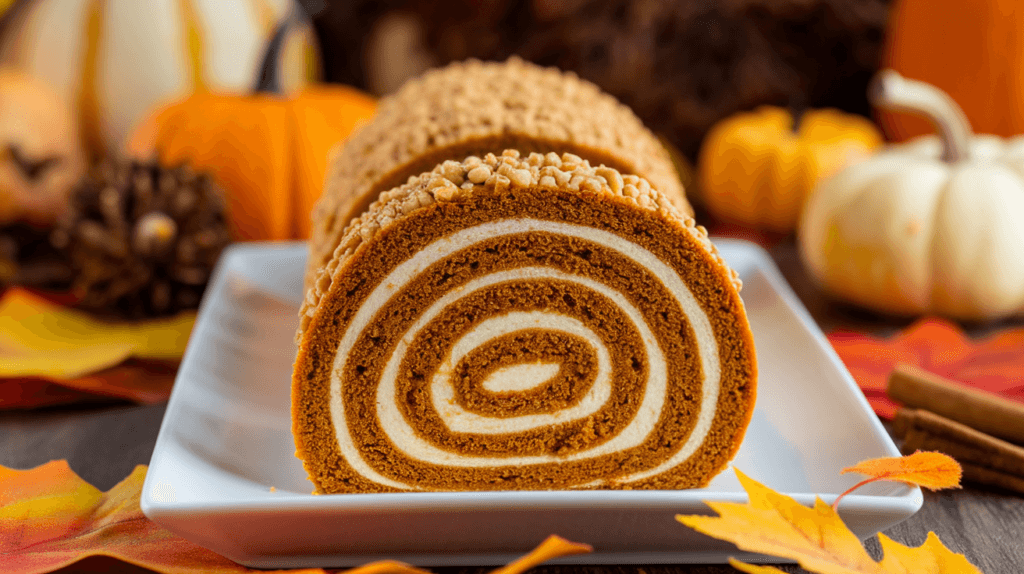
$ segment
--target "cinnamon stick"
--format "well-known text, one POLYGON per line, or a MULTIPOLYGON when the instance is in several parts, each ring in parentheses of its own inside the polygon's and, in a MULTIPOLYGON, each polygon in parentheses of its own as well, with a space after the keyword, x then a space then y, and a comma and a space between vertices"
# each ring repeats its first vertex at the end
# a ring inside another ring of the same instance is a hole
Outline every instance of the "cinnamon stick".
POLYGON ((893 431, 896 436, 903 439, 903 451, 912 452, 917 450, 940 451, 953 457, 964 466, 966 480, 968 467, 988 469, 990 473, 976 473, 994 479, 998 475, 1018 478, 1024 487, 1024 448, 984 433, 957 422, 928 411, 908 409, 900 409, 893 419, 893 431))
POLYGON ((982 485, 997 487, 1020 494, 1024 494, 1024 477, 1009 474, 969 463, 961 463, 963 473, 962 476, 964 481, 982 485))
POLYGON ((916 367, 899 364, 890 375, 887 392, 891 398, 909 407, 926 410, 961 423, 986 434, 1019 444, 1024 444, 1024 404, 1000 397, 992 393, 970 388, 916 367))

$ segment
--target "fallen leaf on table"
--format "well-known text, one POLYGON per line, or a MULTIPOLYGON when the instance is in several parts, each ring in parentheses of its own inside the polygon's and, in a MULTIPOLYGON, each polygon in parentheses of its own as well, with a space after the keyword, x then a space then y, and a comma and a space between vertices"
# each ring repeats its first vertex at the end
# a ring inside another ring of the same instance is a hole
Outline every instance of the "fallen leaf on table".
POLYGON ((896 405, 885 395, 888 377, 897 364, 905 363, 960 382, 978 389, 992 392, 1009 399, 1024 402, 1024 333, 1024 328, 1006 329, 982 339, 971 340, 954 324, 938 318, 926 318, 918 321, 891 338, 876 338, 863 333, 839 330, 828 334, 830 342, 851 373, 878 415, 889 420, 895 415, 896 405))
POLYGON ((131 357, 169 361, 179 360, 183 353, 195 318, 195 313, 185 313, 172 318, 126 323, 111 323, 100 321, 80 311, 58 305, 18 288, 6 290, 0 302, 0 378, 30 377, 60 380, 77 378, 118 365, 131 357))
POLYGON ((936 452, 918 451, 913 454, 900 457, 887 457, 864 460, 851 467, 845 468, 840 472, 844 474, 853 472, 870 476, 838 496, 831 507, 837 508, 840 500, 853 491, 869 483, 882 480, 901 482, 934 490, 953 488, 959 488, 963 471, 959 463, 951 457, 943 453, 936 452))
POLYGON ((881 480, 898 481, 920 486, 934 490, 959 487, 962 469, 955 459, 943 453, 921 451, 906 456, 869 459, 842 470, 842 474, 853 472, 870 476, 872 480, 881 480))
POLYGON ((64 387, 44 379, 32 378, 25 379, 0 379, 0 409, 29 409, 57 405, 94 401, 98 399, 96 395, 64 387))
MULTIPOLYGON (((105 493, 91 486, 75 474, 64 461, 54 461, 30 470, 16 470, 0 467, 0 573, 36 574, 50 572, 93 556, 107 556, 137 566, 168 574, 266 572, 262 570, 251 570, 169 532, 142 515, 139 503, 146 467, 140 465, 123 481, 105 493)), ((590 546, 573 543, 551 536, 531 553, 494 572, 498 574, 518 574, 544 561, 557 557, 591 551, 590 546)), ((345 571, 350 574, 430 574, 426 571, 394 561, 381 561, 345 571)), ((324 573, 321 569, 287 570, 294 573, 324 573)))
POLYGON ((789 574, 782 570, 772 566, 766 566, 744 563, 732 558, 729 559, 729 564, 738 570, 752 574, 789 574))
MULTIPOLYGON (((855 534, 847 528, 836 511, 818 497, 811 509, 753 480, 736 469, 737 476, 749 496, 749 504, 705 501, 719 516, 680 515, 676 518, 684 524, 706 535, 731 542, 743 550, 797 561, 804 569, 822 574, 904 574, 911 572, 922 574, 981 574, 980 570, 969 563, 964 556, 945 548, 934 533, 929 533, 926 543, 916 548, 906 547, 879 533, 878 537, 883 551, 883 561, 874 562, 855 534)), ((732 560, 732 564, 740 570, 756 574, 773 573, 779 571, 770 567, 748 565, 732 560)))
POLYGON ((173 386, 177 370, 177 362, 147 361, 135 359, 130 359, 119 365, 83 376, 57 382, 40 378, 24 378, 0 379, 0 409, 23 409, 104 399, 126 399, 142 404, 154 404, 167 400, 173 386))
POLYGON ((588 553, 592 551, 592 546, 571 542, 557 536, 550 536, 528 554, 503 567, 493 570, 490 574, 520 574, 546 561, 563 556, 588 553))

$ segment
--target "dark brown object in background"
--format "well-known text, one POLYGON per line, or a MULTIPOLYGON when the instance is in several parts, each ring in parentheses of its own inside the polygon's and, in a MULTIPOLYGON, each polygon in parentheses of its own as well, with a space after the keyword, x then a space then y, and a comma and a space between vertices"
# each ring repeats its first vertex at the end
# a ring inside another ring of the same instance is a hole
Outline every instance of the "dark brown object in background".
POLYGON ((401 10, 409 0, 326 0, 327 7, 312 17, 320 49, 325 81, 345 84, 367 89, 364 59, 364 50, 371 30, 375 22, 385 14, 393 10, 401 10))
POLYGON ((900 409, 893 420, 893 434, 898 438, 903 439, 902 450, 904 454, 910 454, 918 450, 943 452, 956 459, 963 467, 964 479, 975 483, 998 487, 1024 494, 1024 448, 999 439, 929 411, 913 409, 900 409))
POLYGON ((365 54, 375 21, 394 10, 419 17, 429 56, 439 64, 470 57, 501 60, 515 53, 530 61, 574 71, 632 107, 647 124, 658 129, 691 160, 695 158, 702 137, 714 123, 732 113, 766 103, 820 107, 830 106, 856 113, 870 113, 865 94, 868 81, 878 68, 890 0, 634 0, 456 0, 440 3, 417 0, 332 0, 315 20, 324 55, 326 79, 370 88, 365 62, 388 59, 365 54))
POLYGON ((0 291, 9 286, 16 285, 47 290, 59 291, 67 289, 72 275, 69 263, 64 254, 51 245, 49 239, 50 230, 19 222, 0 227, 0 291))
POLYGON ((908 407, 923 409, 955 421, 982 432, 1018 444, 1024 444, 1024 404, 1001 397, 993 393, 977 390, 909 365, 898 365, 891 374, 887 386, 887 393, 894 400, 908 407))
POLYGON ((99 314, 131 318, 162 316, 197 307, 214 265, 229 240, 222 193, 206 176, 197 174, 187 167, 162 168, 154 163, 126 162, 100 165, 85 178, 72 195, 70 211, 53 232, 52 242, 67 253, 74 271, 72 289, 80 299, 79 306, 99 314))

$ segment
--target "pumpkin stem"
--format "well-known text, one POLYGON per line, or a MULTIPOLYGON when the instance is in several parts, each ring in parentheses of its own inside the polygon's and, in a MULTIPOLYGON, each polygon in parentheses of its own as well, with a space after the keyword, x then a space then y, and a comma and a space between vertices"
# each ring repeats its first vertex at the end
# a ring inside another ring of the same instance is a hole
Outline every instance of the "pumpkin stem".
POLYGON ((789 107, 792 117, 791 132, 795 135, 799 134, 799 133, 804 116, 808 109, 804 96, 801 94, 796 94, 795 96, 791 97, 789 107))
POLYGON ((807 108, 801 107, 792 108, 792 121, 791 130, 794 135, 798 135, 800 131, 801 124, 807 110, 807 108))
POLYGON ((905 78, 891 68, 880 71, 868 87, 868 98, 872 105, 883 109, 922 116, 933 124, 943 143, 943 161, 953 163, 967 159, 970 154, 970 141, 972 132, 968 119, 962 110, 948 94, 932 85, 921 81, 905 78))
POLYGON ((284 50, 287 37, 293 26, 300 25, 309 14, 315 15, 324 9, 323 2, 316 0, 295 1, 292 8, 277 25, 273 34, 267 44, 261 62, 256 82, 253 88, 254 94, 265 93, 281 94, 284 88, 281 79, 281 65, 280 61, 284 50))
POLYGON ((280 71, 280 60, 291 24, 295 17, 295 11, 290 11, 278 24, 266 46, 259 70, 256 83, 253 89, 254 94, 267 93, 280 94, 283 88, 281 84, 280 71))

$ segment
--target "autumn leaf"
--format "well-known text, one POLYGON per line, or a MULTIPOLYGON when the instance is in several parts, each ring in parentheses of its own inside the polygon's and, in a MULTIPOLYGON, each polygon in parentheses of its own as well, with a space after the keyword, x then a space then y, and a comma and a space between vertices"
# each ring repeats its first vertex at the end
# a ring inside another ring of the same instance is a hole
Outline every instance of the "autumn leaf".
POLYGON ((10 288, 0 298, 0 378, 31 377, 58 380, 82 377, 117 365, 132 357, 166 361, 180 361, 195 318, 195 313, 185 313, 171 318, 119 323, 100 321, 83 312, 53 303, 19 288, 10 288), (52 360, 59 353, 60 361, 52 360))
POLYGON ((143 515, 139 506, 139 497, 145 474, 145 467, 140 466, 124 480, 104 494, 85 482, 70 469, 65 461, 54 461, 34 469, 22 471, 0 467, 0 552, 4 557, 0 571, 28 573, 50 572, 91 556, 108 556, 142 567, 158 571, 179 574, 194 572, 244 572, 248 570, 225 558, 195 545, 161 528, 143 515))
POLYGON ((31 408, 101 398, 128 399, 145 405, 167 400, 173 385, 178 363, 182 355, 194 321, 195 313, 185 313, 173 318, 127 323, 110 323, 97 320, 84 313, 58 304, 19 288, 9 288, 0 299, 0 409, 31 408))
POLYGON ((775 567, 750 564, 741 562, 733 558, 730 558, 728 563, 738 570, 752 574, 789 574, 784 571, 775 567))
MULTIPOLYGON (((855 534, 848 529, 834 509, 816 496, 814 507, 807 507, 753 480, 736 469, 737 476, 749 496, 749 504, 705 501, 719 516, 680 515, 676 518, 684 524, 706 535, 731 542, 743 550, 797 561, 804 569, 822 574, 904 574, 911 571, 922 574, 982 574, 966 558, 945 548, 934 533, 930 533, 925 543, 916 549, 903 546, 880 533, 878 537, 883 551, 883 561, 874 562, 855 534)), ((734 562, 734 566, 746 572, 757 574, 774 573, 777 569, 734 562)))
POLYGON ((934 490, 950 488, 959 488, 962 471, 960 464, 953 458, 943 453, 919 451, 911 455, 899 457, 888 457, 865 460, 851 467, 845 468, 840 472, 845 473, 853 472, 870 476, 836 497, 832 507, 837 508, 840 500, 853 491, 869 483, 882 480, 901 482, 934 490))
POLYGON ((885 394, 889 375, 898 364, 913 365, 935 374, 961 382, 977 389, 993 392, 1005 398, 1024 402, 1024 383, 1021 378, 1024 367, 1024 328, 1003 329, 985 338, 972 340, 955 324, 936 318, 923 318, 891 338, 879 338, 855 331, 837 330, 828 335, 829 341, 857 382, 875 411, 881 418, 892 419, 897 405, 885 394))
MULTIPOLYGON (((36 574, 50 572, 92 556, 106 556, 166 574, 268 572, 248 569, 165 530, 142 514, 138 503, 147 468, 139 465, 127 478, 107 492, 102 492, 85 482, 70 469, 65 461, 54 461, 30 470, 15 470, 0 466, 0 559, 0 573, 36 574)), ((591 547, 551 536, 532 552, 503 568, 496 570, 494 574, 518 574, 544 561, 561 556, 590 552, 591 547)), ((429 574, 429 572, 398 562, 385 560, 348 570, 345 574, 429 574)), ((287 570, 293 573, 325 573, 322 569, 287 570)))
POLYGON ((885 480, 905 482, 934 490, 960 486, 961 468, 955 459, 943 453, 919 451, 914 454, 900 457, 888 457, 865 460, 851 467, 845 468, 840 472, 845 473, 853 472, 870 476, 874 480, 885 480))
POLYGON ((37 377, 0 379, 0 409, 32 408, 100 399, 126 399, 142 404, 153 404, 168 400, 177 372, 177 362, 130 359, 119 365, 80 377, 55 381, 37 377))
POLYGON ((530 553, 501 568, 495 570, 490 574, 520 574, 544 562, 558 557, 592 552, 592 547, 586 544, 574 543, 557 536, 550 536, 530 553))

